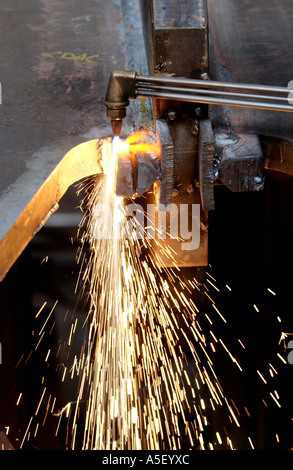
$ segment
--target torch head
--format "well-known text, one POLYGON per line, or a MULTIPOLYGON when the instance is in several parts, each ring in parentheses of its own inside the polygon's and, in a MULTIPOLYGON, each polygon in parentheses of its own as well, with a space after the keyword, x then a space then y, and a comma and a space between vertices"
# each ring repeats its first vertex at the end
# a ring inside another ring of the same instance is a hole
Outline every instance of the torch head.
POLYGON ((135 99, 135 88, 136 72, 120 71, 113 71, 110 76, 105 101, 105 105, 107 109, 107 116, 111 121, 113 136, 121 136, 122 121, 126 115, 126 108, 129 104, 129 99, 135 99))

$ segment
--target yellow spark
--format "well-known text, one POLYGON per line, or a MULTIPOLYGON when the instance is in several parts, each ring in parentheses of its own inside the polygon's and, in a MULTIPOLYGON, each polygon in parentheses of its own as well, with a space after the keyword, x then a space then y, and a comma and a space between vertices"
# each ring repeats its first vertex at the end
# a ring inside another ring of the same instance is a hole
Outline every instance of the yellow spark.
POLYGON ((271 396, 278 406, 280 409, 281 407, 281 406, 277 399, 273 394, 274 393, 270 392, 270 396, 271 396))
POLYGON ((46 305, 48 303, 46 302, 45 301, 35 316, 36 319, 40 314, 46 305))
POLYGON ((219 444, 221 445, 222 444, 222 440, 219 432, 216 432, 216 436, 219 444))
POLYGON ((19 396, 16 403, 17 407, 19 405, 22 395, 22 391, 19 395, 19 396))
POLYGON ((218 340, 212 331, 210 329, 210 333, 212 337, 213 337, 215 342, 218 342, 218 340))
POLYGON ((39 403, 35 412, 35 416, 38 414, 39 410, 39 409, 44 398, 45 393, 46 391, 46 387, 45 387, 41 396, 39 403))
POLYGON ((41 329, 39 333, 40 336, 41 334, 53 312, 58 302, 58 299, 54 304, 48 316, 41 329))
POLYGON ((33 417, 31 417, 25 432, 21 443, 20 445, 20 449, 22 448, 27 435, 29 431, 30 426, 33 419, 33 417))
POLYGON ((283 363, 287 364, 286 360, 278 353, 277 354, 277 355, 281 360, 283 363))
POLYGON ((219 292, 219 289, 208 279, 207 278, 207 282, 209 282, 215 290, 219 292))
POLYGON ((47 362, 50 354, 51 352, 51 350, 49 349, 45 358, 45 362, 47 362))
POLYGON ((254 446, 250 437, 248 437, 248 439, 252 449, 254 449, 254 446))
POLYGON ((267 382, 263 376, 258 369, 257 372, 258 374, 265 384, 267 384, 267 382))
POLYGON ((218 309, 214 303, 213 306, 213 307, 219 315, 224 322, 227 323, 226 319, 225 319, 218 309))
POLYGON ((205 314, 205 315, 211 325, 212 324, 214 323, 212 321, 207 314, 205 314))

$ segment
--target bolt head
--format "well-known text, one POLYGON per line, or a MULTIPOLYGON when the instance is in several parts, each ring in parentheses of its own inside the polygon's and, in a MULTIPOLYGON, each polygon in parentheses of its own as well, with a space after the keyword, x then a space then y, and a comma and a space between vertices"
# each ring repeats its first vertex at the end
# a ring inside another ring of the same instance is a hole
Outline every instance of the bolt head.
POLYGON ((176 112, 174 111, 170 111, 169 110, 168 115, 169 120, 173 121, 175 120, 177 116, 176 117, 176 112))

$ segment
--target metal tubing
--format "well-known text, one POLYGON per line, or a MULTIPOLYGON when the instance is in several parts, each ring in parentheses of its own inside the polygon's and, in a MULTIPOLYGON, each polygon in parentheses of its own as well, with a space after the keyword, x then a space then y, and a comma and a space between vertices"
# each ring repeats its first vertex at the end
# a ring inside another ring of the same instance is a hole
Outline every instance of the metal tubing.
POLYGON ((246 84, 238 83, 222 82, 207 80, 189 79, 172 77, 158 76, 145 76, 137 75, 136 80, 138 87, 140 83, 161 83, 164 85, 174 85, 182 87, 188 86, 191 87, 218 88, 225 88, 245 90, 260 91, 276 93, 290 93, 291 88, 284 87, 280 87, 261 85, 246 84))
POLYGON ((262 99, 264 98, 270 101, 284 101, 288 103, 288 98, 281 96, 277 96, 269 95, 265 96, 261 94, 244 93, 236 92, 234 93, 230 91, 226 92, 225 91, 210 89, 212 90, 200 89, 186 88, 162 86, 160 85, 155 85, 149 86, 146 84, 145 86, 141 85, 136 89, 137 93, 142 93, 145 91, 150 91, 154 90, 163 91, 169 91, 179 93, 186 93, 191 94, 195 92, 199 94, 208 94, 212 96, 239 97, 245 98, 262 99))
MULTIPOLYGON (((136 96, 138 97, 167 99, 201 103, 210 104, 227 105, 252 108, 265 109, 269 110, 280 111, 293 112, 293 106, 288 104, 289 105, 279 105, 271 103, 264 102, 259 102, 247 100, 248 101, 243 100, 224 99, 219 98, 203 97, 203 95, 198 94, 190 95, 187 93, 161 92, 156 90, 150 91, 138 88, 136 90, 136 96)), ((194 90, 195 93, 199 90, 194 90)), ((263 98, 266 99, 265 95, 263 98)))

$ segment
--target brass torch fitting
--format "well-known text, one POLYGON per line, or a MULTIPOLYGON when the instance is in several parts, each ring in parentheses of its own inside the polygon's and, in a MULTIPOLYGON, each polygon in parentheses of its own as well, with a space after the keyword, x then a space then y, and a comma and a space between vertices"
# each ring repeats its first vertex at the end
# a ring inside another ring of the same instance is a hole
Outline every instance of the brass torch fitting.
POLYGON ((126 116, 126 108, 129 104, 129 99, 135 99, 135 90, 136 72, 128 71, 113 71, 110 76, 106 95, 104 103, 107 109, 107 116, 111 121, 113 136, 120 136, 123 118, 126 116))

